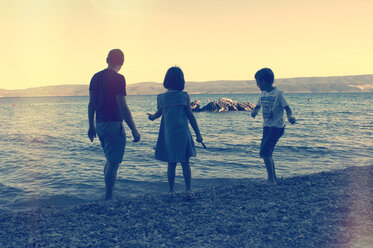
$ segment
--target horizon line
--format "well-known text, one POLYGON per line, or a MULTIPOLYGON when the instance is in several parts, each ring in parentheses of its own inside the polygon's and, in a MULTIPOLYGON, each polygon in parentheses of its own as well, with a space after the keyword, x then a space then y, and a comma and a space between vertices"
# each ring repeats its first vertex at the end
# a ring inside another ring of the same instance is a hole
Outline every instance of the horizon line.
MULTIPOLYGON (((351 74, 347 75, 331 76, 299 76, 293 77, 275 78, 275 82, 277 80, 291 79, 310 78, 330 78, 341 77, 362 76, 373 76, 373 72, 369 74, 351 74)), ((14 91, 21 90, 25 90, 38 88, 49 87, 61 86, 80 85, 88 85, 90 84, 76 83, 66 83, 62 84, 53 84, 42 86, 37 86, 25 88, 11 89, 0 88, 0 90, 14 91)), ((188 80, 185 82, 198 83, 221 82, 224 81, 235 81, 239 82, 246 81, 246 82, 255 81, 255 79, 246 80, 242 79, 235 80, 225 79, 221 79, 217 80, 198 81, 188 80)), ((162 84, 162 82, 150 81, 141 81, 143 82, 130 83, 126 84, 126 86, 131 85, 147 83, 153 83, 162 84)))

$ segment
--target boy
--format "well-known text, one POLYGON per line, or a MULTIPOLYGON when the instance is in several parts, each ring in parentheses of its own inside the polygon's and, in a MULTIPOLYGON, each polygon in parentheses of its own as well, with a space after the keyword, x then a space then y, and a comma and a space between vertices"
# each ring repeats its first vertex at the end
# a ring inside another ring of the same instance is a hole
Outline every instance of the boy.
POLYGON ((89 89, 90 97, 90 101, 88 107, 88 111, 89 125, 88 136, 92 143, 96 135, 96 130, 107 160, 104 168, 105 186, 106 190, 105 199, 110 201, 112 198, 113 190, 119 165, 122 161, 126 143, 126 137, 122 122, 124 119, 131 131, 135 142, 140 141, 140 135, 137 130, 126 102, 126 97, 125 80, 124 76, 118 73, 122 66, 124 61, 124 55, 122 51, 118 49, 114 49, 109 52, 107 59, 108 67, 94 75, 91 80, 89 89), (96 113, 96 129, 94 123, 94 116, 96 113))
POLYGON ((294 124, 297 120, 292 116, 292 112, 284 97, 283 92, 274 87, 273 88, 274 75, 271 69, 267 68, 264 68, 256 72, 255 77, 258 86, 262 92, 260 96, 257 104, 251 114, 254 119, 260 108, 262 108, 263 118, 263 135, 260 150, 260 155, 263 159, 267 170, 268 178, 268 182, 272 184, 276 184, 276 178, 274 162, 272 158, 272 154, 276 144, 280 138, 284 133, 285 124, 283 118, 284 109, 285 109, 289 123, 294 124))

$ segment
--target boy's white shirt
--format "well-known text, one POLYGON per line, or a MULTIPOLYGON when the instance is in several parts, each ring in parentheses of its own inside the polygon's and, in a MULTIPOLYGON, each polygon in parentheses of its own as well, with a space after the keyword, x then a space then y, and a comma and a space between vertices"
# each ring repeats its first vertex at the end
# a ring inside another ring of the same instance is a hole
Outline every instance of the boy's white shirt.
POLYGON ((262 91, 257 104, 261 107, 263 115, 263 127, 273 127, 282 128, 285 126, 283 117, 284 113, 284 108, 288 105, 285 99, 283 91, 278 90, 276 86, 271 92, 262 91))

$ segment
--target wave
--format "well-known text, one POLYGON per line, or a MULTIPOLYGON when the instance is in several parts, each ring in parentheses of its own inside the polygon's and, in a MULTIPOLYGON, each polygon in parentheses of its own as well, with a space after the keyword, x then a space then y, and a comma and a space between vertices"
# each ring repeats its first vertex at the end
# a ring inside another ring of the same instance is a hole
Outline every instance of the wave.
MULTIPOLYGON (((96 194, 87 194, 78 196, 66 194, 44 195, 25 195, 25 192, 0 184, 1 193, 6 199, 0 206, 0 211, 21 211, 44 207, 64 207, 83 204, 104 199, 104 189, 96 194), (13 193, 12 197, 9 195, 4 195, 2 194, 7 191, 13 193)), ((140 181, 118 178, 115 190, 115 194, 117 198, 130 198, 150 194, 162 195, 168 191, 168 185, 166 177, 153 181, 140 181)), ((227 186, 239 183, 257 182, 264 181, 264 179, 258 178, 246 178, 242 179, 226 178, 218 178, 204 179, 193 179, 193 188, 197 190, 212 186, 219 186, 223 185, 227 186)), ((179 192, 185 191, 184 190, 185 185, 181 175, 177 175, 175 186, 175 190, 179 192)))
POLYGON ((91 199, 89 200, 69 195, 55 195, 51 196, 38 196, 18 197, 11 201, 8 200, 7 204, 1 204, 1 210, 14 211, 20 211, 38 208, 43 207, 63 207, 87 203, 94 200, 99 200, 97 199, 91 199))
POLYGON ((6 136, 3 140, 5 141, 9 141, 13 143, 35 144, 47 144, 55 141, 58 138, 51 135, 46 134, 38 135, 38 136, 27 134, 26 134, 17 133, 6 136))
MULTIPOLYGON (((21 193, 22 191, 22 190, 12 187, 7 186, 1 183, 0 184, 0 194, 3 196, 9 196, 15 194, 21 193)), ((2 196, 3 200, 5 199, 2 196)))
POLYGON ((280 145, 276 147, 276 151, 277 150, 285 152, 288 152, 304 154, 321 155, 331 154, 335 153, 335 151, 326 147, 318 146, 313 147, 305 146, 298 146, 284 145, 280 145))
POLYGON ((32 138, 34 139, 30 140, 30 143, 45 144, 49 143, 44 139, 44 140, 40 138, 32 138))
POLYGON ((210 144, 206 142, 207 149, 205 150, 201 148, 203 147, 197 147, 200 145, 196 145, 198 150, 202 152, 207 152, 226 153, 237 154, 237 153, 241 154, 242 153, 246 153, 252 151, 259 151, 259 143, 257 144, 219 144, 219 146, 213 146, 210 144))

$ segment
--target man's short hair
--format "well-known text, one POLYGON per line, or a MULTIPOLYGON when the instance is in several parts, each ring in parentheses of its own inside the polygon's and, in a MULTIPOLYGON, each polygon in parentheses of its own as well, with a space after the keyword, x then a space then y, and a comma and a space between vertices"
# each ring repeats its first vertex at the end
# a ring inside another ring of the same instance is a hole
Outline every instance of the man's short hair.
POLYGON ((123 65, 124 61, 124 56, 123 52, 119 49, 114 49, 110 51, 107 58, 107 62, 110 64, 115 65, 123 65))
POLYGON ((256 72, 255 77, 256 80, 264 81, 267 84, 273 84, 274 80, 274 75, 273 71, 269 68, 263 68, 256 72))
POLYGON ((169 68, 166 74, 163 85, 167 89, 171 89, 180 91, 184 90, 185 83, 184 76, 182 70, 178 67, 174 66, 176 67, 173 67, 169 68))

